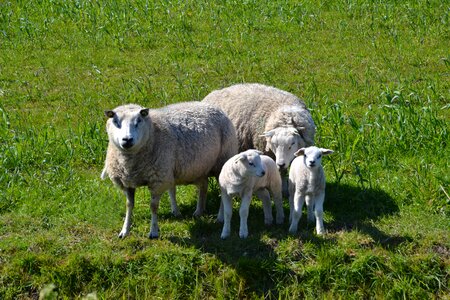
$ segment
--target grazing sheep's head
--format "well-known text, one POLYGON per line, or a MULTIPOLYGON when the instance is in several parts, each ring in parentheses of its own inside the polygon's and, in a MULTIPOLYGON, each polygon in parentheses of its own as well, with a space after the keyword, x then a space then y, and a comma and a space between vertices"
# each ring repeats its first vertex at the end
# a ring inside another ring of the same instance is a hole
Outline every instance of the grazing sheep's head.
POLYGON ((138 151, 142 146, 147 138, 149 131, 149 116, 148 118, 149 108, 143 108, 137 105, 130 104, 128 105, 120 106, 112 110, 105 111, 105 115, 109 118, 107 122, 107 130, 109 137, 111 143, 112 141, 117 148, 124 152, 130 152, 132 153, 138 151))
POLYGON ((328 149, 320 148, 313 146, 310 147, 304 148, 299 149, 295 154, 295 156, 303 156, 304 158, 304 163, 307 168, 312 169, 321 166, 321 160, 323 155, 333 154, 333 151, 328 149))
POLYGON ((305 146, 305 142, 302 136, 301 131, 305 129, 301 127, 300 131, 293 127, 279 127, 272 130, 265 132, 262 136, 266 138, 266 151, 272 151, 275 155, 275 159, 276 163, 279 169, 283 170, 288 168, 292 161, 295 157, 295 152, 300 148, 305 146))
POLYGON ((235 163, 236 164, 241 163, 240 167, 244 166, 243 167, 246 175, 261 177, 265 175, 266 172, 264 167, 262 164, 260 155, 264 154, 260 151, 251 149, 241 153, 236 156, 235 163))

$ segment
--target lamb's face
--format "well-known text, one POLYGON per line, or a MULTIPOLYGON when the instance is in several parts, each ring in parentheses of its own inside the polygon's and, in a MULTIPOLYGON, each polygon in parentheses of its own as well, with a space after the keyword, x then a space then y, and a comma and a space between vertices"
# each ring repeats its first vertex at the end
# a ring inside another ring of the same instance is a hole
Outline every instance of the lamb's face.
POLYGON ((247 151, 240 153, 237 158, 236 163, 240 163, 239 167, 243 167, 247 176, 255 176, 260 177, 264 176, 266 172, 264 167, 262 163, 260 155, 262 154, 262 152, 255 150, 247 150, 247 151))
POLYGON ((149 134, 148 109, 147 109, 132 105, 134 106, 124 106, 116 108, 115 110, 107 111, 105 113, 108 118, 107 125, 107 129, 110 141, 114 143, 116 147, 125 152, 134 152, 139 150, 145 142, 149 134))
POLYGON ((333 152, 332 150, 310 146, 312 147, 303 148, 299 149, 294 155, 299 156, 303 155, 303 161, 305 165, 308 169, 312 169, 319 168, 321 165, 322 156, 325 155, 332 154, 333 152))
POLYGON ((306 146, 301 136, 298 131, 294 128, 290 127, 280 127, 264 133, 266 138, 267 146, 267 150, 271 150, 275 155, 275 160, 278 168, 282 170, 288 168, 295 156, 296 151, 300 148, 306 146))

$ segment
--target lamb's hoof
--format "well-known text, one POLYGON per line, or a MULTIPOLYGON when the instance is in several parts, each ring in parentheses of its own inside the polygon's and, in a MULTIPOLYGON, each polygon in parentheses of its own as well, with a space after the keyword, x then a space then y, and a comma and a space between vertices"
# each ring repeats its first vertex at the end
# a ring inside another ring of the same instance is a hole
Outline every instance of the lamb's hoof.
POLYGON ((221 239, 224 240, 228 238, 229 236, 229 234, 226 234, 222 233, 221 235, 221 239))
POLYGON ((148 236, 150 239, 156 239, 160 236, 159 235, 158 233, 154 233, 150 232, 148 236))
POLYGON ((246 239, 248 236, 248 232, 247 234, 243 233, 241 234, 240 232, 239 237, 242 239, 246 239))
POLYGON ((221 223, 225 222, 224 221, 224 219, 222 218, 217 217, 216 222, 221 223))
POLYGON ((292 235, 296 235, 297 233, 297 229, 293 228, 289 228, 289 233, 292 235))

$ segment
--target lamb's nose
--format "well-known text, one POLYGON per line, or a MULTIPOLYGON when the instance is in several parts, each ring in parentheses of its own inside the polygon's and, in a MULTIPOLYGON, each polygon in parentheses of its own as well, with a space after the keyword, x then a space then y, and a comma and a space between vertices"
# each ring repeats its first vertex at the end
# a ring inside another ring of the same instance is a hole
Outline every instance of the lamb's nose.
POLYGON ((285 165, 285 163, 279 163, 277 164, 279 169, 284 169, 285 165))
POLYGON ((262 176, 263 176, 267 173, 265 171, 262 171, 262 176))

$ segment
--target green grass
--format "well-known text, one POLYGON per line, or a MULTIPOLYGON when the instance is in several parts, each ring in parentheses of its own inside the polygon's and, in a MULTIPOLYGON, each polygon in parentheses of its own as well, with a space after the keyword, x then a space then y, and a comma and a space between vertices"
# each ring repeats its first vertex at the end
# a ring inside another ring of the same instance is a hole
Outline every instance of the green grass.
POLYGON ((450 6, 446 1, 235 1, 49 1, 5 1, 0 4, 0 299, 36 299, 41 291, 48 297, 116 299, 174 298, 178 299, 293 298, 401 298, 420 299, 449 297, 450 261, 449 106, 450 92, 450 6), (326 236, 318 237, 302 217, 298 236, 289 235, 287 222, 281 226, 264 227, 261 203, 257 199, 252 203, 249 224, 250 237, 239 240, 237 209, 232 220, 232 238, 220 240, 221 225, 214 222, 220 199, 217 185, 211 180, 207 215, 198 219, 191 218, 196 204, 194 187, 179 187, 178 196, 182 219, 171 216, 167 194, 162 201, 160 211, 160 239, 147 240, 150 218, 149 191, 138 190, 131 236, 122 241, 117 238, 125 212, 125 198, 110 182, 99 180, 107 143, 102 111, 130 101, 154 108, 181 101, 200 100, 212 90, 240 82, 259 82, 285 89, 303 98, 312 112, 318 128, 317 144, 337 151, 324 161, 328 184, 325 206, 326 236))

